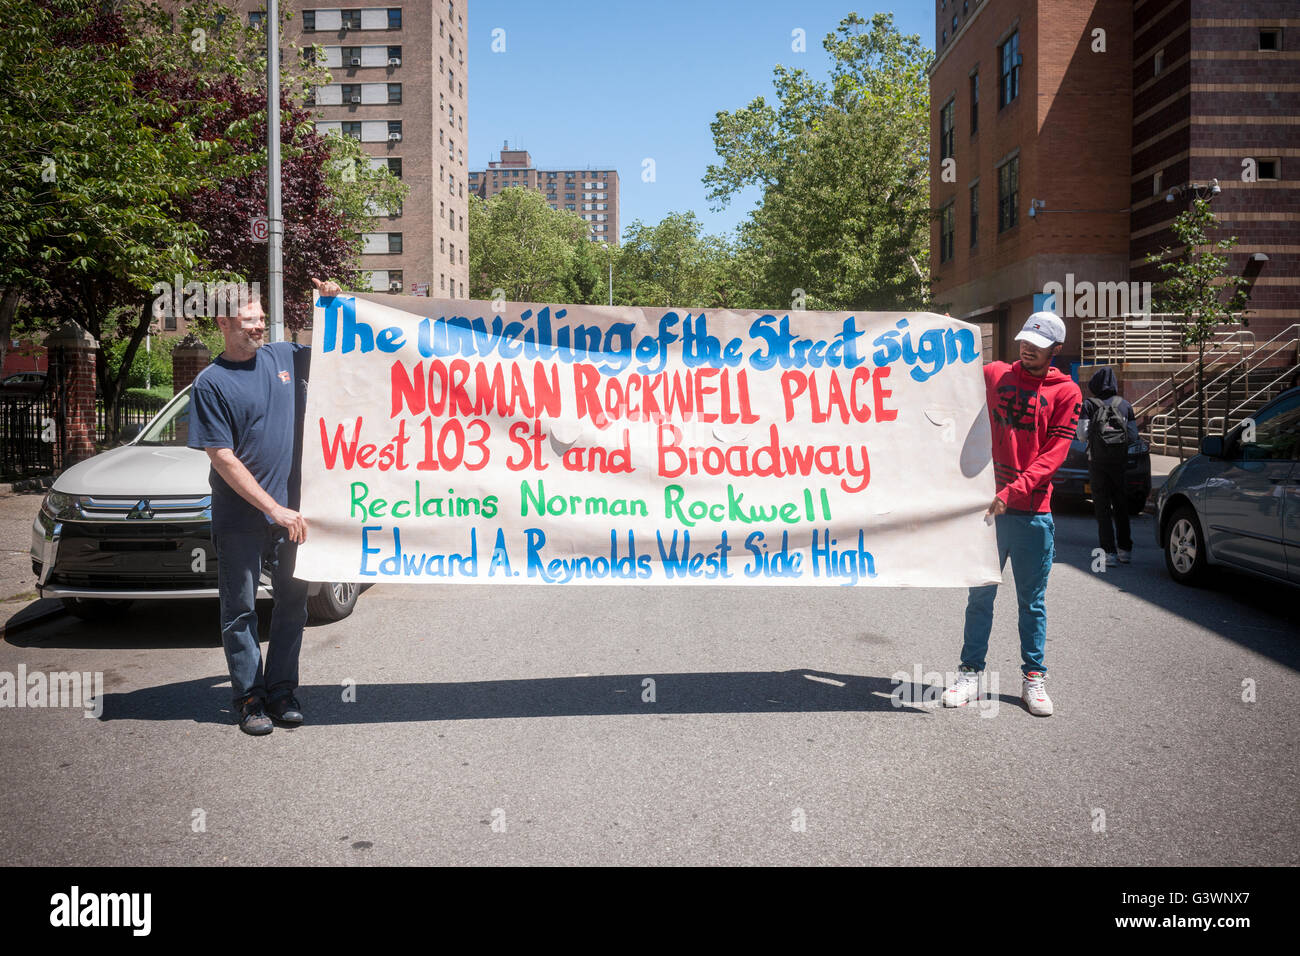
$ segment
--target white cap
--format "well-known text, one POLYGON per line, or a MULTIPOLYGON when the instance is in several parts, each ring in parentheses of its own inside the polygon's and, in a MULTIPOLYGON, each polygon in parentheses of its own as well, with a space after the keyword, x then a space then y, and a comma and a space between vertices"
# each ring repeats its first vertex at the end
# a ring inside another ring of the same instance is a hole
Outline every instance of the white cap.
POLYGON ((1039 311, 1029 317, 1020 333, 1015 337, 1015 341, 1024 340, 1040 348, 1049 349, 1052 345, 1064 343, 1066 335, 1065 325, 1055 313, 1048 311, 1039 311))

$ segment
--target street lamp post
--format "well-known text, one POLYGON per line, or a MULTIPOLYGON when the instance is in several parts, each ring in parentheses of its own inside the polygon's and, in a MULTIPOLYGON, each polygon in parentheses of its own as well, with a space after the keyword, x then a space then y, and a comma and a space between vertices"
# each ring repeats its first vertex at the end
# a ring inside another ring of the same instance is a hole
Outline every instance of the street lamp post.
POLYGON ((268 163, 267 198, 268 239, 268 287, 267 300, 270 322, 270 340, 276 342, 284 340, 283 323, 282 247, 280 129, 279 91, 280 69, 278 41, 279 31, 278 0, 268 0, 265 20, 267 39, 267 141, 268 163))

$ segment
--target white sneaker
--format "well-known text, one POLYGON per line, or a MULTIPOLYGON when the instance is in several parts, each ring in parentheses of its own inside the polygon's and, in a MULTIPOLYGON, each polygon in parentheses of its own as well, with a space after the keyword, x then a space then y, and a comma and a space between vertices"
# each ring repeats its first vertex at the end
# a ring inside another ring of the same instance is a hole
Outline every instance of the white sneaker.
POLYGON ((1119 563, 1128 564, 1131 562, 1131 552, 1121 549, 1117 551, 1117 556, 1119 563))
POLYGON ((1117 564, 1117 557, 1116 553, 1108 552, 1105 555, 1105 567, 1115 567, 1117 564))
POLYGON ((1051 716, 1053 712, 1053 705, 1045 690, 1043 673, 1038 672, 1031 672, 1023 678, 1022 699, 1031 714, 1035 716, 1051 716))
POLYGON ((945 690, 941 697, 941 704, 945 707, 954 707, 963 706, 970 701, 979 698, 979 683, 982 672, 966 668, 962 666, 959 670, 956 680, 953 685, 945 690))

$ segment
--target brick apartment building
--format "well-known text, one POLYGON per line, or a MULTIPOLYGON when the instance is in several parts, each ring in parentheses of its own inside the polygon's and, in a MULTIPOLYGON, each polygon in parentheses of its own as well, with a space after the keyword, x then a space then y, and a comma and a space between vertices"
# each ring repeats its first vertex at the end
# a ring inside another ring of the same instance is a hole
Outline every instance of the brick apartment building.
MULTIPOLYGON (((1295 169, 1300 166, 1300 83, 1296 83, 1300 30, 1294 1, 1142 0, 935 0, 937 53, 931 68, 932 136, 931 203, 938 213, 931 232, 932 294, 954 316, 982 324, 991 357, 1014 357, 1013 338, 1049 282, 1130 283, 1160 278, 1144 255, 1176 244, 1169 225, 1190 200, 1195 185, 1220 182, 1213 209, 1240 243, 1230 268, 1253 282, 1250 321, 1258 339, 1296 320, 1300 301, 1300 245, 1296 244, 1300 197, 1295 169), (1258 182, 1242 182, 1242 160, 1258 161, 1258 182)), ((1062 360, 1079 360, 1081 320, 1066 317, 1069 334, 1062 360)))
POLYGON ((470 171, 469 176, 470 190, 483 198, 488 198, 511 186, 536 189, 544 193, 552 209, 564 209, 578 213, 590 224, 589 237, 592 241, 605 241, 612 245, 618 245, 620 232, 619 207, 619 178, 616 170, 574 169, 545 170, 534 168, 531 156, 526 150, 510 150, 507 143, 498 161, 490 161, 486 170, 470 171))
MULTIPOLYGON (((321 62, 330 70, 332 81, 312 92, 318 130, 357 138, 375 166, 385 166, 411 189, 401 209, 377 210, 365 238, 361 267, 371 273, 371 290, 421 294, 439 298, 466 298, 468 293, 468 191, 465 154, 468 142, 468 0, 423 0, 417 4, 395 0, 351 0, 343 7, 320 6, 318 0, 280 0, 282 27, 286 41, 321 48, 321 62)), ((266 0, 237 0, 237 8, 254 24, 265 17, 266 0)))

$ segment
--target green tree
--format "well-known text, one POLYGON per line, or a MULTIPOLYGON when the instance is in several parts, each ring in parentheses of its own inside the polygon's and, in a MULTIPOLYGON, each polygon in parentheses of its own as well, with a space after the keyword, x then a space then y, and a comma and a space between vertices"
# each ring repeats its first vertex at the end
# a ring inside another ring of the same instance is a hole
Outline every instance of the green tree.
POLYGON ((702 233, 702 226, 693 212, 667 214, 657 225, 647 226, 638 219, 627 227, 615 264, 615 299, 622 304, 687 308, 703 308, 727 305, 724 280, 731 251, 725 241, 702 233))
MULTIPOLYGON (((153 320, 154 284, 181 275, 184 281, 248 281, 264 270, 264 246, 253 246, 247 233, 248 205, 259 201, 252 186, 265 181, 265 35, 218 2, 199 0, 177 8, 174 18, 155 5, 137 0, 49 0, 41 5, 0 0, 6 29, 0 32, 0 149, 7 159, 0 171, 0 325, 10 320, 20 296, 35 326, 70 317, 99 340, 98 381, 112 414, 153 320)), ((282 76, 287 280, 316 262, 344 278, 354 275, 369 201, 393 205, 404 191, 385 171, 345 174, 361 153, 357 144, 319 138, 307 114, 298 108, 310 83, 322 81, 329 71, 299 65, 301 58, 289 55, 282 76)))
POLYGON ((1157 311, 1182 315, 1182 343, 1197 350, 1197 428, 1198 442, 1204 438, 1206 421, 1205 396, 1205 351, 1220 326, 1247 324, 1244 309, 1249 296, 1248 280, 1241 276, 1228 276, 1228 252, 1236 246, 1237 238, 1233 235, 1213 242, 1209 235, 1219 226, 1208 199, 1195 198, 1189 207, 1174 220, 1170 228, 1184 249, 1179 257, 1174 249, 1164 248, 1157 254, 1148 255, 1147 263, 1156 264, 1165 277, 1156 287, 1157 311))
POLYGON ((710 165, 703 180, 717 209, 748 185, 762 188, 762 200, 740 229, 736 293, 748 295, 750 307, 797 306, 801 289, 805 308, 844 309, 914 309, 928 306, 929 189, 928 64, 931 54, 916 35, 900 35, 890 14, 876 14, 869 23, 852 13, 822 43, 834 61, 828 82, 814 81, 805 71, 775 68, 776 106, 759 97, 741 110, 719 113, 711 127, 721 164, 710 165))
POLYGON ((470 294, 472 298, 493 299, 502 294, 507 301, 560 302, 589 280, 583 270, 589 253, 588 224, 574 212, 553 210, 539 191, 513 186, 486 200, 473 195, 469 196, 470 294))

